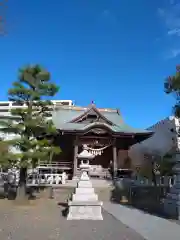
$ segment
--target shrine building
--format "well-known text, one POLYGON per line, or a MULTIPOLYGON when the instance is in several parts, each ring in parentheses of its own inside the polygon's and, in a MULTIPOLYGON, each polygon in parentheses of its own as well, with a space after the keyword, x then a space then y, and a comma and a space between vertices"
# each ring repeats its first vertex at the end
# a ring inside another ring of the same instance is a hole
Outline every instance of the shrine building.
MULTIPOLYGON (((110 162, 112 163, 114 172, 116 172, 118 167, 123 167, 125 163, 122 162, 120 152, 128 151, 129 147, 150 137, 154 133, 151 131, 143 130, 130 127, 123 121, 122 116, 118 109, 97 108, 95 104, 91 104, 87 107, 67 106, 63 106, 59 107, 53 111, 52 119, 58 132, 57 136, 55 138, 55 144, 59 145, 62 150, 62 152, 53 159, 66 169, 69 169, 73 176, 77 176, 79 164, 77 156, 82 151, 84 144, 87 150, 95 156, 90 162, 90 165, 97 166, 102 166, 103 169, 108 169, 110 162)), ((128 163, 128 167, 131 167, 132 163, 128 163)))

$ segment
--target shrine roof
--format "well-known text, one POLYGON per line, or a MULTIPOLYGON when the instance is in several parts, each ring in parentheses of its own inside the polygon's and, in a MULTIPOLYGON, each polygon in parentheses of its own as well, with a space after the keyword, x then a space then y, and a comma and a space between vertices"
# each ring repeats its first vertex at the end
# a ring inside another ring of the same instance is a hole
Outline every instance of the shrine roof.
MULTIPOLYGON (((67 123, 78 117, 87 111, 90 108, 76 107, 73 106, 69 107, 61 107, 57 109, 53 112, 53 121, 58 122, 58 124, 67 123)), ((119 114, 117 109, 105 109, 100 108, 102 109, 97 109, 103 116, 113 123, 119 125, 117 124, 121 124, 123 121, 122 116, 119 114)))
POLYGON ((122 116, 119 111, 120 110, 114 109, 106 109, 108 108, 101 109, 94 107, 96 106, 91 106, 86 108, 73 106, 67 107, 64 106, 57 109, 53 112, 53 114, 52 118, 56 128, 62 131, 84 131, 89 128, 103 126, 109 128, 112 132, 117 133, 127 133, 141 134, 145 134, 149 135, 153 133, 151 132, 146 130, 134 128, 130 126, 127 125, 123 120, 122 116), (105 119, 111 123, 111 124, 96 121, 91 123, 81 123, 73 122, 73 119, 77 119, 78 118, 84 114, 92 108, 96 108, 94 109, 99 112, 105 119))

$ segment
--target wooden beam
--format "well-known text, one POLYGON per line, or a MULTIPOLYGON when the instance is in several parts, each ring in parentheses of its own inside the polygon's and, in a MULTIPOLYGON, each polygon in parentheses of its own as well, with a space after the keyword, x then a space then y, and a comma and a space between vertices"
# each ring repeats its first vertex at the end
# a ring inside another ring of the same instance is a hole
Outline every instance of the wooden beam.
POLYGON ((110 137, 106 136, 80 136, 80 139, 109 139, 112 137, 108 136, 110 137))
POLYGON ((116 176, 117 170, 117 151, 116 142, 114 138, 113 147, 112 145, 113 151, 113 176, 116 176))
POLYGON ((73 177, 76 177, 77 175, 77 169, 78 165, 77 167, 78 161, 77 163, 78 149, 78 139, 76 136, 74 143, 74 154, 73 169, 73 177))

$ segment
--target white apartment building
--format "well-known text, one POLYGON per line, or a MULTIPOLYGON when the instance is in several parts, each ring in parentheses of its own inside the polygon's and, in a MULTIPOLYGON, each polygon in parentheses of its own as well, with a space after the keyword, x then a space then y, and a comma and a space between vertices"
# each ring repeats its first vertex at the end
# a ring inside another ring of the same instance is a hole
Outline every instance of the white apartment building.
MULTIPOLYGON (((0 101, 0 119, 2 119, 8 117, 6 116, 11 117, 11 109, 16 108, 26 108, 26 105, 24 104, 18 104, 14 102, 8 101, 0 101)), ((74 104, 75 103, 71 100, 51 100, 52 104, 53 102, 54 107, 62 106, 64 105, 69 106, 73 106, 74 104)), ((9 139, 9 140, 14 138, 16 136, 13 134, 5 134, 1 132, 0 133, 0 137, 4 139, 9 139)))
MULTIPOLYGON (((16 108, 24 108, 27 106, 24 104, 18 104, 14 102, 10 101, 0 101, 0 118, 3 118, 3 116, 8 117, 6 116, 11 116, 11 109, 16 108)), ((51 101, 55 107, 66 105, 67 106, 73 106, 74 104, 73 100, 51 100, 51 101)))
POLYGON ((138 144, 133 145, 129 150, 128 154, 131 159, 132 159, 133 165, 139 166, 143 164, 147 160, 146 157, 147 154, 152 155, 158 155, 163 157, 163 156, 171 151, 175 146, 179 145, 178 139, 178 135, 177 133, 180 125, 179 121, 180 120, 173 116, 171 116, 167 118, 160 121, 148 128, 146 129, 149 130, 154 131, 154 132, 153 136, 138 144))

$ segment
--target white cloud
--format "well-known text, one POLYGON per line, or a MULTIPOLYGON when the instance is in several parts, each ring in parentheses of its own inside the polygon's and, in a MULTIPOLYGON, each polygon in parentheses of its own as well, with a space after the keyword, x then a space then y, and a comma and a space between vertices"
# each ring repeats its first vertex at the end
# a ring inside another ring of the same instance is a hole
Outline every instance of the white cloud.
POLYGON ((170 51, 168 49, 169 54, 168 54, 167 58, 174 58, 180 55, 180 12, 180 1, 174 0, 169 0, 167 5, 165 7, 161 8, 158 9, 158 15, 160 18, 166 30, 165 31, 165 38, 167 38, 168 44, 170 51))
POLYGON ((167 30, 167 34, 172 36, 173 35, 178 35, 179 37, 180 29, 180 3, 175 4, 169 3, 169 6, 165 8, 159 8, 158 10, 158 14, 161 18, 163 22, 164 23, 167 30))
POLYGON ((171 49, 166 55, 165 58, 167 59, 176 58, 179 54, 180 56, 180 48, 173 48, 175 49, 171 49))
POLYGON ((172 49, 171 52, 173 57, 177 57, 180 53, 180 49, 172 49))
POLYGON ((170 30, 167 32, 169 36, 170 35, 171 37, 171 35, 175 35, 180 36, 180 29, 176 28, 171 30, 170 30))

